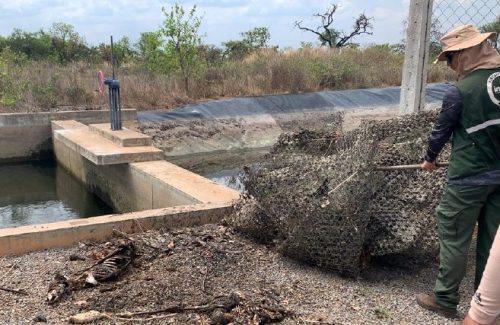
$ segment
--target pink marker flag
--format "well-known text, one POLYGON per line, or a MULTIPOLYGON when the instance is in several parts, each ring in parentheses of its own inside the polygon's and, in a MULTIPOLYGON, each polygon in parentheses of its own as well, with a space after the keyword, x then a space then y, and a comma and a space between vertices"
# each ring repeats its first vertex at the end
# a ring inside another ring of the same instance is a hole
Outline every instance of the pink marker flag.
POLYGON ((98 86, 97 90, 99 93, 103 93, 105 88, 104 77, 104 75, 102 71, 98 71, 97 76, 98 82, 98 86))

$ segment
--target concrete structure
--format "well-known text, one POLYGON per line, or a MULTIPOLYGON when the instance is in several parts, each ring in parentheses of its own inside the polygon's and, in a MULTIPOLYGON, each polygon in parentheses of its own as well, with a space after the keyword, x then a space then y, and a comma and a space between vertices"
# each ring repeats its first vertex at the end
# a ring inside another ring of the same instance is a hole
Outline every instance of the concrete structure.
POLYGON ((136 141, 141 146, 131 147, 123 147, 116 143, 134 143, 133 138, 143 139, 144 135, 125 129, 121 131, 112 131, 104 125, 92 125, 88 126, 72 121, 53 121, 53 144, 55 155, 59 163, 116 211, 126 212, 202 203, 213 203, 230 202, 238 197, 239 193, 161 159, 161 151, 151 146, 142 146, 142 141, 136 141), (108 133, 105 137, 101 137, 100 133, 108 133), (114 139, 115 132, 120 141, 114 139))
MULTIPOLYGON (((142 231, 149 228, 189 226, 219 221, 231 212, 233 202, 239 198, 239 193, 161 159, 162 151, 151 146, 151 138, 125 128, 119 131, 110 131, 110 124, 94 124, 86 125, 74 120, 54 121, 52 116, 53 149, 58 162, 80 181, 117 211, 125 213, 120 215, 112 215, 14 228, 0 229, 0 255, 19 254, 41 249, 68 246, 81 241, 100 241, 108 239, 115 229, 125 232, 142 231)), ((39 121, 38 117, 25 118, 21 121, 39 121)), ((20 124, 18 130, 30 128, 20 124)))
POLYGON ((121 130, 117 130, 110 132, 110 123, 103 123, 101 124, 95 124, 89 125, 89 129, 93 132, 98 134, 103 137, 115 143, 119 146, 124 147, 148 146, 152 146, 152 138, 146 135, 135 132, 125 128, 121 130))
MULTIPOLYGON (((51 120, 75 120, 79 122, 87 124, 94 123, 104 123, 109 121, 109 111, 105 110, 100 111, 78 111, 56 112, 22 113, 0 114, 0 163, 11 162, 35 160, 41 157, 52 155, 52 138, 51 120)), ((137 121, 137 115, 136 110, 127 109, 122 111, 122 120, 125 126, 134 125, 137 121)))
POLYGON ((104 241, 112 237, 114 229, 127 233, 145 231, 149 229, 170 228, 199 225, 218 222, 222 218, 230 213, 232 209, 228 204, 213 203, 211 204, 201 204, 144 211, 118 215, 111 215, 43 224, 13 228, 0 229, 0 256, 22 254, 27 252, 51 248, 66 247, 82 241, 104 241))
MULTIPOLYGON (((109 124, 90 125, 89 127, 74 121, 53 121, 54 128, 58 129, 53 132, 53 142, 62 144, 90 161, 96 165, 108 165, 135 162, 157 160, 162 159, 162 151, 156 148, 151 145, 152 140, 148 137, 150 145, 142 145, 143 141, 144 135, 130 130, 110 131, 109 124), (111 136, 112 132, 118 132, 117 137, 111 136), (139 144, 132 147, 133 143, 139 144), (107 133, 105 127, 109 128, 107 133), (121 146, 125 143, 128 146, 121 146), (108 136, 101 136, 104 134, 108 136)), ((56 149, 56 157, 58 152, 56 149)))
POLYGON ((407 31, 405 57, 403 71, 401 91, 400 110, 400 114, 407 114, 416 113, 424 109, 425 103, 425 90, 427 75, 427 63, 429 59, 429 53, 431 21, 433 0, 411 0, 410 7, 407 31))

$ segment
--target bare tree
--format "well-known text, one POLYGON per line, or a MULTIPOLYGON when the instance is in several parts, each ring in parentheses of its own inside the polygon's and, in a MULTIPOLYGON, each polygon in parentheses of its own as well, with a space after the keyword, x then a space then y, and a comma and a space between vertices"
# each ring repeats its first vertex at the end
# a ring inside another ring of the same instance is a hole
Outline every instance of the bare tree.
POLYGON ((317 35, 322 45, 326 45, 331 48, 336 47, 342 47, 351 44, 352 39, 356 36, 363 34, 372 35, 372 31, 373 27, 371 23, 372 18, 365 15, 364 13, 359 15, 356 19, 353 26, 353 31, 350 33, 345 33, 336 29, 331 26, 333 23, 333 16, 338 8, 338 4, 332 4, 323 14, 319 13, 312 15, 315 17, 319 17, 321 20, 321 26, 314 29, 302 26, 303 22, 301 21, 296 21, 295 26, 302 30, 311 32, 317 35))

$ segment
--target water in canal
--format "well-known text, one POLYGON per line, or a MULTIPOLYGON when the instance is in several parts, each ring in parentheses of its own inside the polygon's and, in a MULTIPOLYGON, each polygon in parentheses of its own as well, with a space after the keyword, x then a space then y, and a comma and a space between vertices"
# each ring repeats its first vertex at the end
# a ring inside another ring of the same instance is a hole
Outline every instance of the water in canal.
POLYGON ((242 171, 243 167, 251 165, 262 160, 265 155, 269 153, 270 148, 264 147, 262 148, 246 149, 227 151, 220 151, 187 155, 179 157, 169 157, 167 160, 182 167, 207 178, 217 183, 221 184, 239 191, 243 191, 244 187, 241 181, 242 171))
POLYGON ((79 218, 95 216, 113 213, 112 209, 96 196, 86 190, 84 186, 67 172, 63 167, 59 166, 54 162, 37 162, 33 163, 0 165, 0 228, 14 227, 18 226, 36 224, 79 218))

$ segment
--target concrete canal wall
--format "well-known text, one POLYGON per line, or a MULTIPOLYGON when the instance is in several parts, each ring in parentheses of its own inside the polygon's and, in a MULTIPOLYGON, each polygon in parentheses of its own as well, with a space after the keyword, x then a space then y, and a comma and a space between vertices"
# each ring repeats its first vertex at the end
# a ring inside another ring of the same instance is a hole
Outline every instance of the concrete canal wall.
MULTIPOLYGON (((217 222, 232 212, 232 205, 239 196, 239 192, 225 187, 164 160, 162 151, 152 146, 150 138, 126 128, 119 131, 111 131, 109 124, 101 123, 108 118, 105 112, 70 112, 58 114, 0 114, 0 162, 29 160, 40 156, 40 150, 46 150, 56 157, 57 161, 89 189, 122 214, 118 214, 12 228, 0 229, 0 255, 20 254, 36 250, 69 246, 81 241, 103 241, 112 236, 115 229, 124 232, 132 232, 163 227, 171 228, 217 222)), ((128 111, 124 116, 124 125, 135 122, 135 111, 128 111)))
MULTIPOLYGON (((29 113, 16 113, 0 114, 0 163, 27 161, 42 159, 52 154, 51 125, 51 120, 75 120, 84 124, 97 123, 104 123, 109 121, 109 111, 105 110, 98 111, 73 111, 51 112, 29 113)), ((130 109, 122 110, 122 118, 124 125, 131 125, 137 122, 137 114, 136 110, 130 109)))

